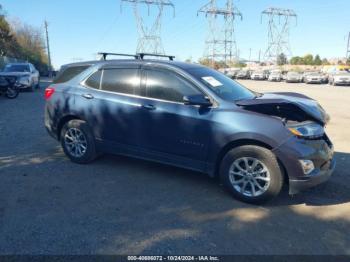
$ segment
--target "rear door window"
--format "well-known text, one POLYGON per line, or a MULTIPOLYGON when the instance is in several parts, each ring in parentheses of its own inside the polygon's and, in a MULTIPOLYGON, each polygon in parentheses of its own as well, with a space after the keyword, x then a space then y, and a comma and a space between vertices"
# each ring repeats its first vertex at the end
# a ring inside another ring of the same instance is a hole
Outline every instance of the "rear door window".
POLYGON ((102 90, 112 92, 124 94, 136 95, 140 95, 140 74, 138 68, 114 68, 112 69, 104 69, 103 72, 101 88, 102 90))
POLYGON ((68 67, 64 69, 61 70, 57 77, 53 82, 53 83, 57 84, 66 82, 72 79, 90 67, 90 65, 82 65, 80 66, 76 66, 68 67))
POLYGON ((94 73, 85 81, 85 85, 91 88, 98 89, 102 88, 101 87, 101 84, 102 70, 98 70, 98 71, 94 73))

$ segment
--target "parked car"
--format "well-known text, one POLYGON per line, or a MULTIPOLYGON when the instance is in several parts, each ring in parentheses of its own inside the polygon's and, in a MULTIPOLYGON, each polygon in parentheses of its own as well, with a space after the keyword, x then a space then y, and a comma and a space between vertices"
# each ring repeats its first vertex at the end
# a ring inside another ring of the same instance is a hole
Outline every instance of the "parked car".
POLYGON ((8 77, 12 77, 16 78, 17 83, 21 89, 26 89, 30 91, 34 91, 34 88, 39 88, 40 84, 40 77, 39 73, 31 63, 11 63, 6 65, 3 71, 4 72, 0 72, 0 76, 8 77))
POLYGON ((313 99, 297 93, 258 93, 252 91, 221 73, 200 65, 171 61, 145 59, 143 55, 131 60, 108 60, 66 65, 57 80, 45 90, 45 126, 51 136, 60 141, 64 152, 74 163, 85 164, 91 162, 100 154, 105 152, 135 157, 198 171, 213 177, 218 176, 234 196, 240 200, 255 204, 264 202, 279 194, 284 184, 288 185, 291 194, 326 181, 334 170, 333 146, 324 129, 329 117, 322 107, 313 99))
POLYGON ((311 84, 313 83, 320 84, 324 83, 325 79, 324 80, 324 75, 318 72, 311 72, 304 76, 304 82, 307 84, 311 84))
POLYGON ((249 77, 249 72, 246 70, 241 70, 237 73, 236 78, 237 79, 248 79, 249 77))
POLYGON ((265 72, 263 71, 254 71, 253 73, 252 71, 251 78, 253 80, 265 80, 266 78, 265 72))
POLYGON ((300 83, 302 79, 302 78, 301 74, 300 74, 296 72, 288 72, 286 76, 286 82, 289 83, 300 83))
POLYGON ((226 75, 232 79, 236 79, 236 77, 239 71, 240 71, 239 69, 236 69, 232 70, 226 71, 226 75))
POLYGON ((281 72, 275 71, 273 72, 271 72, 269 76, 268 81, 274 81, 278 82, 282 81, 282 76, 281 72))
POLYGON ((329 76, 329 84, 334 85, 332 86, 341 85, 350 85, 350 73, 346 72, 342 71, 344 72, 338 72, 329 76))

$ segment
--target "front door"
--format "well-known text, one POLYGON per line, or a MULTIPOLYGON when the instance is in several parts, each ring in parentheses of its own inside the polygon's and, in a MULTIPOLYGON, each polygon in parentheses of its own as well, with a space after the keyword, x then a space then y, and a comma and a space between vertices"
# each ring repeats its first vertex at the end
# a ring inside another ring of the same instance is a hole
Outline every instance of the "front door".
POLYGON ((201 161, 204 161, 207 155, 209 140, 211 131, 209 118, 211 117, 211 108, 201 108, 197 106, 185 105, 183 101, 184 96, 189 95, 202 94, 197 88, 183 77, 174 72, 165 69, 145 68, 142 69, 143 80, 145 91, 144 97, 148 98, 143 101, 143 122, 145 125, 144 129, 148 137, 146 143, 148 148, 165 154, 169 154, 201 161))

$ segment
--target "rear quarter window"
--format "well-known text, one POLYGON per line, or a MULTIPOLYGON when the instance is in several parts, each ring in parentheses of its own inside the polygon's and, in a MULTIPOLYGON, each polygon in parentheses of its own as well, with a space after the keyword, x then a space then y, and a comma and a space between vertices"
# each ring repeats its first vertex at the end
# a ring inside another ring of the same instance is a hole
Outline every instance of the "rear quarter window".
POLYGON ((78 66, 68 67, 61 70, 56 78, 53 82, 53 83, 57 84, 66 82, 72 79, 90 67, 90 65, 86 65, 82 66, 78 66))

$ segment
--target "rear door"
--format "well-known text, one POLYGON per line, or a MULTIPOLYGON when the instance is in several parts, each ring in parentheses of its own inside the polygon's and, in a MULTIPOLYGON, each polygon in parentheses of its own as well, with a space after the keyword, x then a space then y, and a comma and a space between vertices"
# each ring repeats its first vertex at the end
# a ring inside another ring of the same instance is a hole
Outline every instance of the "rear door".
POLYGON ((140 97, 141 93, 140 84, 140 71, 138 66, 128 65, 130 66, 116 66, 101 69, 93 74, 83 83, 85 87, 80 89, 80 93, 76 99, 77 108, 80 112, 86 118, 92 129, 97 140, 103 141, 105 145, 117 146, 123 145, 142 146, 140 134, 141 118, 141 106, 140 97))

